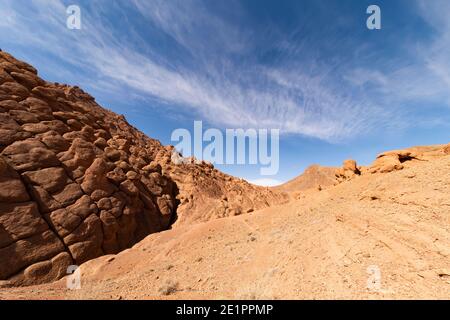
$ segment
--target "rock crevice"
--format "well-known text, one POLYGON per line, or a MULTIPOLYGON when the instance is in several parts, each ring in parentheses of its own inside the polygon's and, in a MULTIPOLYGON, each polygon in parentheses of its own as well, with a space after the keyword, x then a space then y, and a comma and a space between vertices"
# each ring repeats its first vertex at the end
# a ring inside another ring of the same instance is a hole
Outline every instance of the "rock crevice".
POLYGON ((170 226, 238 214, 283 201, 283 196, 221 173, 207 163, 180 165, 174 165, 171 161, 173 146, 164 147, 156 140, 149 138, 128 123, 125 118, 99 106, 92 97, 78 87, 46 82, 39 77, 35 68, 0 50, 0 280, 9 279, 13 284, 24 285, 46 282, 60 278, 71 264, 80 264, 105 254, 114 254, 130 247, 151 233, 167 230, 170 226), (227 197, 226 203, 220 200, 227 197))

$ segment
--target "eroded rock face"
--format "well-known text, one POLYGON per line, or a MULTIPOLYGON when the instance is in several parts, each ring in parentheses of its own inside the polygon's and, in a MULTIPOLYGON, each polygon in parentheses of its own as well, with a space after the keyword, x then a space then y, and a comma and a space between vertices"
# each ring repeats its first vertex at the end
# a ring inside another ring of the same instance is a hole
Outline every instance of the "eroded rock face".
MULTIPOLYGON (((269 206, 286 202, 289 198, 284 192, 265 187, 261 187, 253 185, 244 180, 229 176, 215 169, 212 164, 205 162, 195 164, 195 161, 176 165, 171 160, 171 156, 174 151, 173 147, 167 146, 164 151, 159 153, 156 158, 157 162, 161 164, 163 173, 168 175, 175 181, 179 188, 180 192, 178 196, 180 203, 177 210, 177 219, 175 226, 182 224, 207 221, 213 219, 239 215, 252 212, 269 206)), ((155 179, 159 174, 153 173, 150 176, 155 179)))
POLYGON ((13 279, 18 285, 54 280, 65 274, 68 265, 81 263, 104 254, 115 253, 129 247, 150 233, 167 229, 175 214, 177 202, 177 186, 166 176, 160 175, 154 180, 151 172, 142 170, 136 163, 141 162, 148 166, 154 158, 152 151, 157 143, 140 134, 121 117, 99 107, 91 97, 78 88, 47 83, 38 77, 35 69, 4 52, 0 52, 0 245, 0 279, 13 279))
POLYGON ((354 160, 349 159, 344 161, 343 164, 342 168, 340 168, 336 169, 335 174, 336 178, 338 182, 342 182, 346 180, 352 179, 352 178, 361 174, 361 168, 358 166, 356 161, 354 160))
POLYGON ((382 174, 401 170, 421 163, 430 161, 450 154, 450 145, 436 145, 432 146, 424 146, 414 147, 402 150, 393 150, 379 154, 371 165, 367 166, 358 166, 355 160, 345 160, 342 168, 338 168, 335 173, 338 182, 342 182, 361 175, 381 173, 382 174))
POLYGON ((92 97, 77 87, 50 83, 40 79, 32 66, 17 60, 7 53, 0 52, 0 280, 10 279, 13 284, 24 285, 52 281, 65 275, 68 265, 79 264, 104 254, 112 254, 128 248, 149 234, 168 229, 175 221, 180 224, 239 214, 284 201, 284 196, 223 174, 207 163, 175 165, 170 161, 174 147, 164 147, 157 141, 147 137, 126 122, 125 118, 100 107, 92 97))

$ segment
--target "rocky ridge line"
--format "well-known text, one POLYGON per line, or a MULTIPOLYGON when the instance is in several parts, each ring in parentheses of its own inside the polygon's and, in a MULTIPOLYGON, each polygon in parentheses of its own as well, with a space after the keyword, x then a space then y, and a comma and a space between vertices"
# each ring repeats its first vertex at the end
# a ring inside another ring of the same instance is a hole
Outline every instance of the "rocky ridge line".
POLYGON ((53 281, 65 275, 68 265, 78 265, 102 255, 116 253, 132 246, 149 234, 168 229, 173 223, 184 224, 243 213, 285 201, 284 195, 248 183, 221 173, 206 163, 176 166, 170 161, 174 147, 165 147, 128 124, 125 118, 99 106, 92 97, 78 87, 47 82, 38 77, 36 69, 4 52, 0 52, 0 280, 9 280, 9 284, 24 285, 53 281))

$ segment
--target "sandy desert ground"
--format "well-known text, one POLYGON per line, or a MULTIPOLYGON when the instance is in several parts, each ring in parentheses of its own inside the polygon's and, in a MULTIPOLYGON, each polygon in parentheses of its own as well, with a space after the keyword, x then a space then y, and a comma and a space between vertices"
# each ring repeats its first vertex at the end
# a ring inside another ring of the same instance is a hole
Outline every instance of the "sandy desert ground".
POLYGON ((309 167, 304 174, 282 186, 273 188, 258 187, 220 172, 209 163, 172 165, 173 150, 146 136, 128 124, 125 119, 97 105, 94 99, 79 88, 50 83, 38 78, 36 69, 0 51, 0 224, 0 299, 433 299, 450 299, 450 145, 418 147, 381 153, 371 166, 363 167, 350 160, 340 168, 309 167), (67 288, 68 277, 60 279, 71 264, 80 265, 81 287, 75 290, 67 288))
POLYGON ((81 268, 82 286, 81 290, 66 290, 66 278, 48 285, 1 290, 0 298, 40 299, 300 299, 450 299, 450 291, 450 155, 432 161, 418 164, 399 171, 358 177, 352 180, 300 198, 286 204, 243 215, 178 228, 149 236, 132 248, 115 255, 105 256, 85 263, 81 268), (380 276, 379 287, 368 285, 378 268, 380 276))

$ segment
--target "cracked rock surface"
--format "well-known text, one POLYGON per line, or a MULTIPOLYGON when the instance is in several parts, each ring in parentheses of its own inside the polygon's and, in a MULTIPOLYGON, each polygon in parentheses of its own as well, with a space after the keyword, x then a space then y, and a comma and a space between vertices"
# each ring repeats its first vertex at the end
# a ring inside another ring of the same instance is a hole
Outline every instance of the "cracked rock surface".
MULTIPOLYGON (((83 286, 78 290, 67 290, 66 279, 40 286, 0 290, 0 299, 262 299, 450 299, 450 160, 449 145, 406 149, 387 153, 385 157, 402 158, 403 169, 387 172, 362 170, 359 175, 354 162, 346 162, 345 171, 355 173, 351 178, 320 190, 311 188, 282 206, 266 208, 247 215, 212 220, 205 223, 181 227, 148 236, 132 248, 115 255, 94 259, 81 266, 83 286), (414 159, 405 161, 400 155, 415 153, 414 159)), ((313 179, 309 185, 303 179, 287 184, 287 188, 309 187, 323 177, 317 173, 327 173, 316 168, 305 175, 313 179)), ((380 165, 377 160, 373 168, 380 165)))
POLYGON ((130 247, 150 234, 170 228, 173 223, 181 224, 238 214, 284 201, 284 195, 252 185, 221 173, 207 163, 174 165, 170 161, 174 147, 164 147, 157 140, 151 139, 127 123, 125 118, 99 106, 91 96, 77 87, 57 84, 42 80, 34 67, 0 50, 0 280, 7 280, 14 285, 28 285, 52 281, 64 276, 69 265, 78 265, 105 254, 114 254, 130 247))

